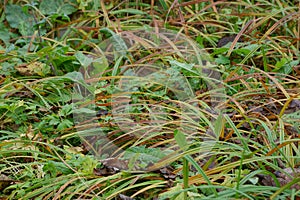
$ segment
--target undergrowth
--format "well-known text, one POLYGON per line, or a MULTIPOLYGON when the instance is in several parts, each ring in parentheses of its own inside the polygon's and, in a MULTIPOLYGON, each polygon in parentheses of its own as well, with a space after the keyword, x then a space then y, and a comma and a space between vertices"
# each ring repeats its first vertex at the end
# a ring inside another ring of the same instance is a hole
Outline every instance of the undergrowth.
POLYGON ((299 22, 299 5, 294 1, 252 1, 248 0, 230 1, 141 1, 51 0, 47 1, 5 0, 0 3, 0 96, 0 199, 225 199, 300 199, 299 175, 300 169, 299 135, 300 131, 299 50, 300 27, 299 22))

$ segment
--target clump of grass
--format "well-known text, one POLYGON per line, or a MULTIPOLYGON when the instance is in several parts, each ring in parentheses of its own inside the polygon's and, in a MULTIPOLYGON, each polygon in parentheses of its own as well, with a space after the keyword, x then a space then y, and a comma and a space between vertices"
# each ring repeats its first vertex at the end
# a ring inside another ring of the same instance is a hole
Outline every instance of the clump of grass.
POLYGON ((299 64, 299 41, 298 6, 290 1, 214 1, 199 2, 191 1, 128 1, 73 1, 47 5, 43 2, 7 1, 1 5, 2 21, 1 29, 0 124, 0 195, 7 199, 71 199, 114 199, 118 198, 151 199, 205 199, 220 198, 251 199, 295 199, 299 197, 299 135, 299 73, 296 69, 299 64), (155 31, 165 28, 188 36, 190 42, 181 43, 174 38, 165 41, 172 48, 177 45, 180 51, 162 51, 156 48, 149 37, 135 37, 133 41, 143 45, 125 49, 134 35, 117 39, 120 35, 145 27, 155 31), (201 67, 207 63, 194 62, 200 54, 204 59, 213 58, 215 70, 221 77, 204 75, 201 67), (115 38, 123 52, 114 50, 106 51, 109 63, 97 58, 104 54, 103 48, 112 48, 108 38, 115 38), (184 48, 195 43, 209 54, 185 52, 184 48), (169 81, 184 92, 182 96, 165 83, 169 81), (100 131, 107 139, 101 143, 102 135, 96 135, 86 130, 100 131), (221 45, 217 42, 226 36, 229 43, 221 45), (83 140, 82 134, 91 134, 83 140))

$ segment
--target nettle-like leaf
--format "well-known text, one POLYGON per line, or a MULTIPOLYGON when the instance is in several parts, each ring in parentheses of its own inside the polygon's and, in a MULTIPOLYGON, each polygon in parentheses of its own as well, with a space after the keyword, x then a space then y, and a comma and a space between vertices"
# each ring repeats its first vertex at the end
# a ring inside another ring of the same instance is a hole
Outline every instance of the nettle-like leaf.
POLYGON ((19 30, 19 31, 23 36, 32 35, 34 31, 34 18, 23 10, 21 6, 17 5, 7 5, 5 9, 6 20, 8 21, 10 26, 19 30))
POLYGON ((66 16, 71 14, 76 11, 76 8, 71 5, 72 4, 66 3, 62 0, 49 0, 47 1, 42 1, 39 7, 40 11, 45 15, 50 15, 57 14, 61 16, 66 16))

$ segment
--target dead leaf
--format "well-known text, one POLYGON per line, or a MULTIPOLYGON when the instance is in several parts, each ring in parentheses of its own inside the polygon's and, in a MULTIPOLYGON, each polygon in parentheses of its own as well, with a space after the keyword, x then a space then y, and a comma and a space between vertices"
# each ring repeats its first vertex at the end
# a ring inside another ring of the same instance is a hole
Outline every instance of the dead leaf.
MULTIPOLYGON (((236 35, 226 36, 221 38, 218 42, 217 47, 220 48, 220 47, 224 46, 230 42, 233 42, 237 35, 235 34, 236 35)), ((239 37, 238 42, 241 42, 244 41, 240 38, 239 37)))
POLYGON ((29 64, 24 64, 16 66, 15 65, 15 69, 22 75, 29 76, 35 75, 44 76, 49 73, 50 73, 50 67, 43 63, 37 61, 29 64))
POLYGON ((94 169, 94 174, 98 176, 106 176, 115 174, 121 171, 121 170, 125 170, 128 169, 128 162, 126 161, 121 160, 117 158, 111 158, 103 160, 101 162, 103 166, 100 168, 94 169))

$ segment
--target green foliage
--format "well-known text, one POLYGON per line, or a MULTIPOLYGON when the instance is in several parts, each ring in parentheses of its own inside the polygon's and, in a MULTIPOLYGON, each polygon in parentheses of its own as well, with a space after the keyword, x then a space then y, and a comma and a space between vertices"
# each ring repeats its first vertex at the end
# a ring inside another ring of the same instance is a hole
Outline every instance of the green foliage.
MULTIPOLYGON (((60 17, 64 18, 73 13, 77 10, 74 6, 71 5, 72 2, 67 2, 67 3, 62 0, 50 0, 48 1, 42 1, 39 6, 39 10, 45 15, 51 15, 53 19, 54 14, 55 15, 58 15, 54 17, 60 17)), ((74 4, 74 1, 73 2, 74 4)))
POLYGON ((25 9, 22 9, 22 7, 18 5, 7 5, 5 9, 6 20, 7 20, 10 25, 11 29, 12 28, 18 29, 22 36, 28 36, 33 35, 35 29, 34 28, 35 23, 34 18, 34 17, 29 14, 25 9))
POLYGON ((196 1, 118 1, 78 0, 11 1, 0 2, 0 198, 7 199, 172 199, 299 199, 299 134, 300 130, 299 63, 299 37, 298 8, 293 1, 213 1, 200 2, 196 1), (188 36, 185 41, 167 38, 162 41, 158 35, 136 37, 131 41, 119 36, 138 29, 151 30, 152 26, 155 31, 166 28, 188 36), (154 48, 163 41, 173 47, 183 47, 175 52, 154 48), (82 139, 82 135, 89 132, 89 127, 95 127, 95 134, 82 139), (195 48, 197 53, 190 52, 190 43, 200 45, 195 48), (229 40, 223 46, 217 42, 229 36, 229 40), (149 71, 150 75, 143 74, 143 67, 149 67, 149 71), (139 41, 140 46, 131 46, 132 41, 139 41), (235 35, 239 36, 238 43, 233 42, 235 35), (100 149, 94 149, 99 141, 100 149), (82 119, 79 124, 75 117, 82 119), (218 72, 220 76, 209 72, 218 72))

